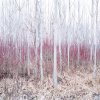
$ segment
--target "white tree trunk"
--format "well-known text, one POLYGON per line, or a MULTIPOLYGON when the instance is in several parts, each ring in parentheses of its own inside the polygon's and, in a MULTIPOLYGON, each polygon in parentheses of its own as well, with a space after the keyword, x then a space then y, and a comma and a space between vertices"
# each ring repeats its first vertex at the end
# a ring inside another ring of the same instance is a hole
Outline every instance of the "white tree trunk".
POLYGON ((37 77, 38 65, 37 67, 38 59, 38 36, 37 31, 38 31, 36 27, 36 39, 35 46, 36 44, 35 49, 35 64, 34 73, 35 77, 37 77))
POLYGON ((42 45, 42 41, 43 43, 42 38, 42 34, 40 34, 41 36, 40 35, 41 40, 40 38, 41 41, 40 46, 40 70, 41 76, 41 80, 42 82, 44 78, 43 75, 43 60, 42 49, 43 51, 42 45))
POLYGON ((28 76, 30 76, 30 53, 29 49, 29 45, 28 43, 27 54, 27 66, 28 72, 28 76))
MULTIPOLYGON (((93 19, 93 0, 92 0, 91 11, 91 34, 93 37, 93 22, 94 24, 93 19)), ((90 56, 90 62, 94 61, 93 60, 93 45, 92 40, 91 38, 91 43, 90 56)))
POLYGON ((60 62, 60 74, 62 74, 62 69, 63 71, 62 66, 62 58, 61 45, 61 39, 59 34, 59 50, 60 62))
POLYGON ((39 10, 39 14, 38 12, 39 17, 39 21, 38 24, 39 22, 38 27, 40 38, 40 74, 41 80, 42 82, 44 78, 43 73, 43 57, 42 53, 43 49, 42 46, 43 42, 42 38, 43 32, 43 24, 42 11, 42 1, 37 2, 40 4, 38 4, 39 10))
POLYGON ((92 64, 93 58, 93 44, 91 44, 90 53, 90 61, 92 64))
POLYGON ((42 25, 43 25, 42 22, 43 18, 41 21, 41 17, 42 11, 41 13, 42 7, 41 9, 42 4, 41 6, 41 1, 35 0, 35 7, 36 11, 35 9, 35 14, 36 24, 35 22, 36 26, 36 43, 35 56, 36 54, 35 61, 36 64, 35 69, 35 75, 37 76, 38 67, 37 69, 38 65, 37 67, 38 59, 38 43, 40 42, 40 77, 42 82, 44 78, 43 75, 43 56, 42 58, 43 54, 42 56, 42 49, 43 51, 42 44, 43 44, 42 41, 43 43, 42 37, 43 33, 42 35, 41 28, 43 28, 42 25), (38 35, 40 36, 40 40, 39 42, 38 39, 38 35))
POLYGON ((57 84, 57 52, 56 39, 57 37, 55 33, 54 34, 54 64, 53 75, 54 85, 56 88, 57 84))
POLYGON ((34 76, 37 77, 38 67, 37 65, 38 61, 38 22, 37 21, 38 17, 37 19, 38 13, 38 5, 37 7, 38 3, 37 5, 37 0, 35 0, 35 22, 36 20, 35 24, 36 28, 35 26, 35 34, 36 32, 35 37, 35 64, 34 68, 35 66, 34 71, 34 76))
POLYGON ((77 56, 78 60, 78 66, 80 63, 80 44, 78 42, 78 56, 77 54, 78 58, 77 56))
POLYGON ((94 14, 94 22, 95 20, 94 24, 95 22, 94 27, 94 32, 93 30, 94 34, 94 64, 93 77, 95 80, 96 76, 97 72, 96 74, 97 70, 97 61, 96 57, 97 49, 97 40, 98 26, 98 4, 99 0, 95 0, 97 1, 93 1, 91 2, 96 4, 92 6, 95 8, 93 9, 94 11, 95 16, 94 14))
POLYGON ((70 2, 71 4, 70 0, 69 1, 69 26, 68 39, 68 44, 67 53, 68 59, 67 57, 68 67, 68 73, 70 69, 70 67, 69 69, 70 63, 70 32, 71 20, 71 9, 70 2))
POLYGON ((68 61, 67 59, 68 65, 68 72, 70 68, 69 69, 70 61, 70 47, 68 42, 68 48, 67 52, 68 56, 67 54, 68 58, 68 61))
POLYGON ((78 58, 77 56, 78 60, 77 58, 78 62, 78 66, 80 62, 80 45, 79 41, 80 43, 79 37, 80 39, 79 35, 80 36, 79 32, 80 32, 79 28, 80 22, 80 5, 79 0, 78 1, 78 31, 77 29, 78 33, 78 36, 79 34, 78 39, 78 58))

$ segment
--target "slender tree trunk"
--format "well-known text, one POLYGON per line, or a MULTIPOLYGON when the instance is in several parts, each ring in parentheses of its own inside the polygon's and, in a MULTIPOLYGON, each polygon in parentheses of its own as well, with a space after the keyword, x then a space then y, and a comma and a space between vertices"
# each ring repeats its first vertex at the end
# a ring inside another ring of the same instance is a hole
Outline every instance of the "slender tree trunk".
POLYGON ((37 0, 35 0, 35 22, 36 20, 35 24, 36 28, 35 29, 35 65, 34 72, 34 76, 37 77, 38 69, 37 62, 38 64, 38 24, 37 20, 38 12, 38 6, 37 2, 38 4, 37 0))
MULTIPOLYGON (((81 31, 79 31, 80 19, 80 5, 79 0, 78 1, 78 35, 80 35, 79 32, 81 31)), ((79 36, 78 37, 78 58, 77 56, 78 66, 80 63, 80 42, 79 44, 80 40, 79 42, 79 36)))
POLYGON ((58 25, 59 21, 58 23, 59 19, 58 21, 59 17, 58 15, 59 15, 58 2, 58 0, 54 0, 54 4, 55 10, 54 8, 55 12, 54 18, 55 16, 54 21, 55 19, 54 27, 55 25, 53 34, 54 40, 54 63, 53 72, 53 76, 54 86, 56 87, 58 83, 57 82, 57 38, 58 30, 57 32, 58 25), (57 5, 56 6, 56 4, 57 4, 57 5))
MULTIPOLYGON (((94 2, 95 3, 94 12, 95 15, 94 16, 95 20, 94 18, 95 23, 94 26, 94 32, 93 30, 94 34, 94 64, 93 77, 95 80, 96 76, 97 72, 96 74, 97 70, 97 60, 96 56, 97 50, 97 40, 98 26, 98 4, 99 0, 95 0, 97 1, 92 1, 92 4, 94 2)), ((93 6, 94 6, 94 5, 93 4, 93 6)))
POLYGON ((97 60, 96 55, 97 51, 96 53, 97 49, 97 40, 98 26, 98 6, 99 0, 93 1, 95 0, 92 0, 93 10, 94 13, 92 13, 96 15, 93 15, 94 23, 94 29, 93 27, 94 31, 93 30, 94 38, 94 63, 93 76, 94 80, 96 77, 97 72, 96 74, 97 71, 97 60), (95 6, 94 4, 95 2, 95 6))
POLYGON ((78 66, 80 63, 80 45, 78 41, 78 52, 77 56, 78 66))
MULTIPOLYGON (((69 30, 68 37, 68 44, 67 42, 68 46, 67 49, 67 53, 68 59, 67 57, 68 69, 68 73, 70 69, 69 67, 70 65, 70 32, 69 30)), ((70 11, 71 13, 70 9, 71 11, 70 0, 69 1, 69 28, 70 30, 71 22, 71 14, 70 11)))
POLYGON ((67 54, 68 58, 68 61, 67 59, 68 65, 68 72, 70 68, 69 69, 70 61, 70 47, 68 42, 68 48, 67 52, 68 56, 67 54))
MULTIPOLYGON (((28 76, 30 76, 30 51, 29 51, 29 43, 28 43, 28 47, 27 47, 27 69, 28 69, 28 76)), ((27 41, 28 42, 28 41, 27 41)))
POLYGON ((60 34, 59 36, 59 50, 60 62, 60 74, 62 74, 62 69, 63 71, 62 66, 62 56, 61 47, 61 43, 60 34))
MULTIPOLYGON (((93 37, 93 27, 94 23, 93 18, 93 0, 92 0, 91 11, 91 34, 93 37)), ((90 62, 93 63, 93 44, 91 39, 91 43, 90 56, 90 62)))
POLYGON ((36 28, 36 41, 35 46, 36 44, 35 48, 36 46, 35 51, 35 66, 34 71, 35 77, 37 77, 38 65, 37 67, 38 59, 38 54, 37 49, 38 51, 38 44, 37 46, 38 41, 37 37, 38 39, 37 30, 36 28))
POLYGON ((93 45, 91 43, 90 54, 90 61, 92 64, 93 58, 93 45))
POLYGON ((53 75, 54 85, 56 88, 57 84, 57 51, 56 40, 57 36, 56 38, 56 33, 54 33, 54 64, 53 75))
POLYGON ((40 35, 41 40, 40 38, 41 41, 40 46, 40 70, 41 76, 41 80, 42 82, 44 78, 43 75, 43 60, 42 49, 43 49, 42 46, 42 41, 43 43, 42 38, 42 34, 40 34, 41 36, 40 35))
POLYGON ((41 80, 42 82, 44 78, 43 73, 43 56, 42 54, 43 52, 42 53, 43 49, 42 47, 43 43, 42 37, 43 33, 43 23, 42 22, 43 20, 41 14, 42 16, 42 1, 39 1, 38 4, 39 14, 38 12, 39 18, 38 27, 40 38, 40 74, 41 80))

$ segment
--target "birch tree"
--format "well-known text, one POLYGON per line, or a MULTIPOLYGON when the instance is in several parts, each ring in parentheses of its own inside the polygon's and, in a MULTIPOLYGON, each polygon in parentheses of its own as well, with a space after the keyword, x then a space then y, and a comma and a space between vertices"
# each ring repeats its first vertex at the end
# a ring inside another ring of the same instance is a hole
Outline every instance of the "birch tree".
POLYGON ((35 38, 35 68, 34 69, 35 73, 35 77, 37 77, 38 65, 37 67, 38 59, 38 0, 35 0, 35 35, 36 33, 35 38))
POLYGON ((57 84, 57 33, 58 35, 57 31, 58 25, 57 27, 58 22, 57 24, 58 18, 58 0, 54 0, 54 7, 55 11, 54 20, 55 20, 54 25, 54 62, 53 73, 53 77, 54 85, 56 88, 57 84), (57 7, 56 5, 57 2, 57 7))
POLYGON ((97 68, 97 60, 96 56, 97 52, 97 40, 98 26, 98 6, 99 0, 93 1, 95 0, 92 0, 93 8, 93 17, 94 25, 93 29, 94 41, 94 62, 93 75, 94 80, 96 78, 97 68))
POLYGON ((43 19, 42 14, 42 1, 39 1, 38 4, 39 9, 38 7, 39 11, 38 15, 39 17, 38 27, 40 38, 40 72, 41 80, 42 82, 44 78, 43 71, 43 57, 42 52, 43 54, 43 47, 42 49, 43 45, 43 42, 42 37, 43 33, 43 29, 42 24, 43 26, 42 21, 43 20, 42 17, 43 19))
POLYGON ((79 0, 78 1, 78 27, 77 25, 78 29, 77 28, 78 36, 77 42, 78 46, 78 50, 77 59, 78 65, 80 61, 80 36, 79 31, 80 33, 79 29, 80 25, 80 5, 79 0))
POLYGON ((68 41, 67 45, 68 45, 67 49, 67 53, 68 59, 67 57, 68 69, 68 73, 70 69, 70 67, 69 69, 70 63, 70 36, 71 32, 70 34, 71 21, 71 4, 70 6, 71 2, 70 0, 69 1, 69 27, 68 31, 69 29, 68 34, 68 41))
MULTIPOLYGON (((93 23, 94 25, 93 16, 93 0, 92 0, 91 7, 91 32, 90 36, 91 34, 91 38, 92 40, 93 32, 93 23)), ((91 40, 91 42, 90 55, 90 60, 92 64, 93 58, 93 44, 91 40)))

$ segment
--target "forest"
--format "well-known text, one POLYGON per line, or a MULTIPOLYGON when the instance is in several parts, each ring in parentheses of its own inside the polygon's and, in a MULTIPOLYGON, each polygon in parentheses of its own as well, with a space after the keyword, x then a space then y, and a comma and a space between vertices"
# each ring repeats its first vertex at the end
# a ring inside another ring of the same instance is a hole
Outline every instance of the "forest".
POLYGON ((99 13, 100 7, 100 0, 1 0, 0 3, 0 100, 100 100, 100 11, 99 13))

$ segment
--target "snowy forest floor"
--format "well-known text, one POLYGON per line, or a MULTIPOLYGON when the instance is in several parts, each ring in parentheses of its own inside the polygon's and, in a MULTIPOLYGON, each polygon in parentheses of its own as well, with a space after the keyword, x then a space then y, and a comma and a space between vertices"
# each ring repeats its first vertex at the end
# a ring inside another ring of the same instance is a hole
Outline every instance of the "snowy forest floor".
POLYGON ((92 73, 83 73, 79 71, 74 72, 76 73, 72 73, 68 74, 64 73, 63 74, 61 77, 59 74, 58 79, 58 86, 54 88, 53 86, 52 79, 50 77, 46 78, 45 79, 42 83, 34 81, 33 77, 31 77, 27 80, 24 78, 20 78, 16 81, 15 79, 5 78, 7 79, 2 79, 0 82, 0 100, 100 100, 100 79, 99 75, 95 80, 92 78, 92 73))

